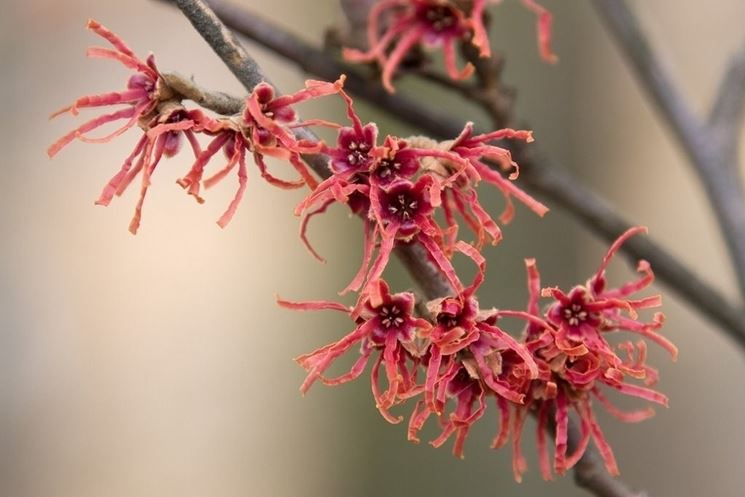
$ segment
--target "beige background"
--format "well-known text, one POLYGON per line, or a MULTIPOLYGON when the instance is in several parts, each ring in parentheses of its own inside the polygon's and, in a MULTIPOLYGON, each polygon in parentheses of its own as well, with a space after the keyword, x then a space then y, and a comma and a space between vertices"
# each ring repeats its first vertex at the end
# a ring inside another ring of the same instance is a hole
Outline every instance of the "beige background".
MULTIPOLYGON (((543 484, 532 459, 525 484, 512 482, 508 453, 487 450, 496 423, 491 417, 474 430, 465 461, 456 461, 447 450, 407 444, 403 427, 389 427, 374 411, 366 381, 336 389, 315 389, 304 399, 296 391, 304 375, 290 358, 341 335, 349 324, 333 317, 297 315, 275 308, 274 291, 290 298, 330 298, 350 278, 359 260, 359 225, 339 210, 315 224, 311 235, 330 261, 322 267, 307 255, 296 239, 297 221, 289 213, 302 194, 273 190, 260 182, 253 168, 246 198, 233 223, 224 232, 213 224, 232 195, 234 184, 219 188, 199 207, 172 182, 189 164, 178 159, 162 164, 148 199, 141 233, 133 238, 126 229, 136 199, 133 191, 107 208, 93 207, 93 200, 136 140, 130 135, 108 145, 72 144, 52 162, 44 154, 45 147, 74 124, 70 117, 48 122, 45 116, 78 95, 121 87, 126 75, 110 62, 85 60, 84 48, 97 41, 82 26, 93 16, 120 34, 140 53, 155 50, 161 68, 194 75, 206 86, 239 93, 240 87, 176 11, 152 2, 4 0, 0 17, 0 92, 4 96, 0 126, 3 173, 0 198, 0 495, 11 497, 312 496, 580 495, 569 480, 543 484)), ((535 53, 531 17, 512 0, 494 10, 493 41, 509 53, 508 79, 520 89, 519 111, 535 123, 537 140, 576 172, 578 178, 610 198, 624 215, 650 227, 654 236, 711 282, 735 297, 733 280, 719 236, 701 190, 680 153, 634 83, 587 1, 544 1, 556 14, 556 45, 562 60, 558 67, 542 66, 535 53)), ((668 334, 679 345, 682 358, 674 365, 658 350, 652 355, 662 372, 661 389, 671 396, 671 408, 643 425, 622 426, 602 417, 625 478, 655 496, 686 495, 740 496, 745 483, 742 468, 745 363, 718 331, 665 290, 668 334)), ((727 58, 741 43, 745 4, 738 0, 694 1, 652 0, 632 2, 697 109, 706 110, 727 58)), ((490 250, 490 278, 481 299, 505 306, 519 306, 525 297, 521 258, 538 256, 546 284, 568 285, 588 276, 605 248, 558 209, 540 223, 522 210, 502 247, 490 250)), ((312 40, 321 40, 323 26, 338 18, 334 0, 245 2, 312 40)), ((298 88, 304 77, 292 67, 249 45, 283 89, 298 88)), ((331 117, 341 109, 317 105, 307 112, 331 117)), ((381 120, 384 130, 408 134, 407 128, 381 120)), ((385 119, 363 105, 367 117, 385 119)), ((630 274, 619 262, 618 277, 630 274)))

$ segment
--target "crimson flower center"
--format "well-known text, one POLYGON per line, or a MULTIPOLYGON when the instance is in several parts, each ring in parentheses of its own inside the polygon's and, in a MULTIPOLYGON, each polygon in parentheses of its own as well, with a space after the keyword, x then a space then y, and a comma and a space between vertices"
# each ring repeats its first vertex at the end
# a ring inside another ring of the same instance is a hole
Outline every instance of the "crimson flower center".
POLYGON ((585 322, 590 316, 586 309, 580 304, 575 303, 568 306, 563 309, 563 316, 566 321, 572 326, 577 326, 581 323, 585 322))
POLYGON ((418 199, 412 197, 406 193, 402 193, 389 200, 388 210, 390 214, 398 218, 403 222, 411 220, 416 213, 419 207, 419 203, 418 199))
POLYGON ((390 328, 393 327, 398 328, 404 323, 404 319, 401 311, 399 307, 393 305, 391 306, 385 306, 380 309, 379 314, 382 325, 386 328, 390 328))
POLYGON ((356 166, 363 163, 367 161, 369 157, 368 152, 369 147, 365 142, 358 143, 353 141, 348 145, 347 149, 349 153, 347 156, 347 160, 351 166, 356 166))
POLYGON ((453 8, 448 6, 439 5, 437 6, 429 6, 424 12, 424 18, 434 31, 441 32, 453 27, 457 21, 456 13, 453 8))
POLYGON ((438 323, 444 326, 449 329, 456 327, 458 324, 458 316, 454 316, 449 314, 440 314, 437 318, 438 323))
POLYGON ((379 163, 377 169, 377 173, 379 177, 383 179, 387 179, 391 176, 397 174, 400 170, 402 165, 400 162, 396 162, 395 159, 382 159, 379 163))

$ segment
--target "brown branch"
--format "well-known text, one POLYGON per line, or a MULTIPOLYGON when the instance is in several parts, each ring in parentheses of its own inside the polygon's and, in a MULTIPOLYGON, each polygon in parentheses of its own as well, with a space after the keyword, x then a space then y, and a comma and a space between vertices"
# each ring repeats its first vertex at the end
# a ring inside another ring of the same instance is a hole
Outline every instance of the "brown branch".
POLYGON ((184 77, 176 73, 163 73, 161 76, 170 89, 183 99, 187 99, 192 101, 203 107, 222 115, 232 115, 240 112, 243 106, 243 101, 236 97, 220 92, 214 92, 206 90, 198 86, 195 82, 184 77))
MULTIPOLYGON (((594 447, 588 447, 575 472, 575 479, 577 483, 600 497, 632 497, 637 495, 619 480, 612 478, 605 470, 601 458, 594 447)), ((419 244, 400 247, 399 252, 404 263, 430 299, 451 294, 451 288, 440 271, 429 262, 425 252, 419 244)), ((226 30, 201 0, 178 0, 178 5, 217 53, 221 54, 223 44, 229 44, 233 38, 225 35, 226 30), (212 37, 209 33, 222 33, 221 37, 212 37)), ((230 67, 248 91, 256 84, 255 75, 261 75, 259 67, 243 50, 237 50, 242 55, 237 59, 227 57, 223 59, 230 67)), ((577 425, 571 422, 569 444, 573 450, 580 437, 577 425)), ((330 173, 326 167, 317 172, 325 178, 330 173)))
POLYGON ((733 58, 731 66, 720 87, 720 92, 712 111, 710 121, 706 122, 694 114, 660 57, 656 54, 643 29, 625 0, 594 0, 595 7, 630 64, 636 77, 671 129, 679 144, 683 149, 703 185, 714 210, 734 267, 742 297, 745 298, 745 193, 737 166, 737 134, 743 111, 745 96, 745 49, 733 58))
MULTIPOLYGON (((359 74, 358 69, 337 61, 327 54, 247 9, 224 1, 210 0, 210 5, 227 25, 261 45, 291 61, 304 70, 320 78, 333 80, 343 73, 348 74, 345 86, 351 93, 375 104, 376 108, 390 113, 399 119, 439 139, 451 139, 461 131, 462 124, 398 94, 391 95, 359 74)), ((533 191, 563 207, 588 228, 610 243, 632 225, 616 213, 613 207, 583 186, 555 162, 539 152, 533 143, 530 147, 518 147, 513 150, 515 158, 521 165, 520 181, 533 191)), ((654 268, 659 280, 691 306, 720 326, 725 333, 745 350, 745 321, 742 310, 734 306, 726 298, 649 237, 640 237, 624 245, 622 252, 635 263, 640 258, 647 260, 654 268)))
POLYGON ((249 58, 245 50, 232 32, 222 24, 213 11, 201 0, 174 0, 177 6, 200 34, 249 92, 259 83, 268 80, 257 63, 249 58))

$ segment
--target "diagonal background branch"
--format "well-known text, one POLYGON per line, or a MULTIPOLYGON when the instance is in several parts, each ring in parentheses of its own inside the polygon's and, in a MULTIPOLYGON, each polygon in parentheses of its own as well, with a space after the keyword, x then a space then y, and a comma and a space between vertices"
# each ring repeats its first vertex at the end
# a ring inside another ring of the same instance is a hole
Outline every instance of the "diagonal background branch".
POLYGON ((704 187, 717 219, 734 267, 742 298, 745 298, 745 192, 738 166, 738 133, 745 104, 745 46, 732 58, 730 66, 723 79, 708 122, 696 116, 670 74, 664 62, 656 53, 640 23, 625 0, 593 0, 597 11, 622 51, 640 84, 659 111, 687 156, 704 187))
MULTIPOLYGON (((737 135, 741 128, 745 109, 745 42, 738 52, 730 59, 728 67, 721 81, 717 92, 717 96, 709 116, 709 128, 719 142, 734 148, 723 151, 729 156, 738 157, 737 149, 738 141, 737 135)), ((729 166, 737 167, 736 160, 729 166)))
MULTIPOLYGON (((217 16, 233 29, 294 63, 304 70, 318 77, 329 80, 336 79, 342 72, 348 76, 344 87, 355 95, 373 103, 379 108, 438 139, 451 139, 459 133, 463 123, 445 116, 400 95, 389 95, 379 84, 373 84, 352 66, 342 63, 250 10, 222 0, 210 0, 209 4, 217 16)), ((521 167, 520 181, 529 189, 568 211, 589 229, 610 243, 633 224, 617 214, 611 205, 584 187, 563 168, 539 150, 535 143, 527 147, 513 147, 513 155, 521 167)), ((625 244, 622 250, 630 260, 645 259, 651 263, 660 282, 716 324, 745 351, 745 321, 742 309, 735 306, 719 292, 649 237, 638 237, 625 244)))

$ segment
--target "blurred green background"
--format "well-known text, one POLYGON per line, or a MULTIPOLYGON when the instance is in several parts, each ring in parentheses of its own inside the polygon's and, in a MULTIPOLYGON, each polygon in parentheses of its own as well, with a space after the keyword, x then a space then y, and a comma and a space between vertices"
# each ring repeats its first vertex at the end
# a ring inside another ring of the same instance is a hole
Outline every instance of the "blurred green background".
MULTIPOLYGON (((240 94, 240 86, 178 12, 156 2, 5 0, 0 18, 1 95, 0 144, 3 159, 0 210, 0 495, 12 497, 235 496, 570 496, 584 494, 567 478, 545 484, 538 474, 531 436, 523 440, 531 468, 521 485, 512 480, 509 451, 487 449, 497 423, 492 412, 472 431, 462 462, 443 449, 406 443, 404 426, 389 426, 375 411, 367 380, 333 389, 314 387, 304 399, 296 392, 304 373, 290 358, 342 336, 350 324, 335 316, 295 314, 275 307, 273 293, 292 299, 332 298, 348 281, 360 263, 361 225, 338 208, 312 226, 311 237, 330 262, 322 266, 309 256, 297 239, 298 220, 290 214, 303 192, 283 192, 264 185, 252 167, 247 195, 235 219, 225 231, 214 224, 235 190, 227 181, 200 207, 173 183, 190 165, 185 156, 161 164, 148 198, 140 234, 133 238, 126 230, 137 197, 134 190, 104 209, 92 203, 135 142, 135 131, 108 145, 73 144, 49 162, 45 148, 75 124, 68 116, 48 122, 47 115, 79 95, 121 88, 127 73, 109 61, 87 60, 83 50, 99 41, 83 27, 91 16, 121 35, 141 55, 152 49, 161 68, 195 76, 202 85, 240 94)), ((649 227, 653 236, 733 299, 736 291, 723 246, 701 188, 670 136, 640 92, 587 1, 543 0, 555 15, 557 66, 544 65, 536 54, 533 17, 514 0, 493 7, 492 42, 507 54, 506 80, 519 89, 518 111, 534 125, 537 141, 587 185, 609 198, 623 215, 649 227)), ((624 479, 656 496, 693 495, 741 496, 745 481, 742 462, 745 363, 716 329, 665 290, 666 334, 681 348, 677 364, 654 348, 650 360, 662 370, 659 388, 671 397, 671 407, 642 425, 621 425, 601 413, 601 422, 616 452, 624 479)), ((740 0, 689 2, 653 0, 632 2, 696 108, 706 110, 728 56, 742 43, 745 4, 740 0)), ((482 302, 505 307, 522 306, 526 296, 522 258, 537 256, 545 285, 580 283, 595 269, 606 247, 557 207, 542 221, 522 208, 500 247, 488 249, 489 278, 481 293, 482 302)), ((248 5, 313 42, 320 42, 325 27, 342 18, 335 1, 243 0, 248 5)), ((248 47, 285 92, 301 87, 304 74, 249 42, 248 47)), ((484 120, 458 100, 404 81, 399 91, 414 91, 464 120, 484 120)), ((385 132, 407 135, 413 131, 361 103, 358 110, 385 132)), ((310 104, 303 113, 341 119, 340 104, 310 104)), ((618 261, 612 277, 627 278, 632 272, 618 261)), ((398 289, 411 285, 396 267, 398 289)))

